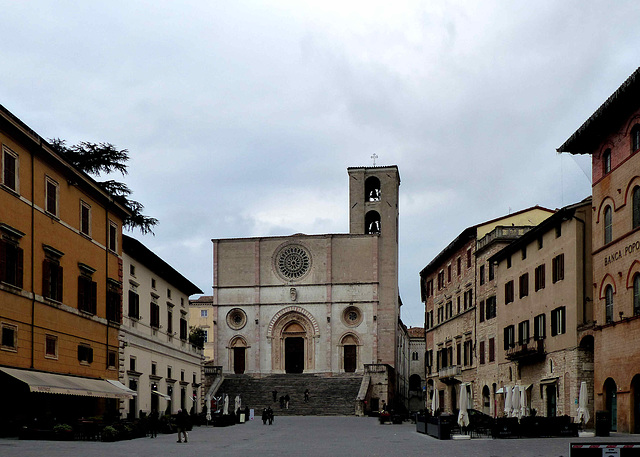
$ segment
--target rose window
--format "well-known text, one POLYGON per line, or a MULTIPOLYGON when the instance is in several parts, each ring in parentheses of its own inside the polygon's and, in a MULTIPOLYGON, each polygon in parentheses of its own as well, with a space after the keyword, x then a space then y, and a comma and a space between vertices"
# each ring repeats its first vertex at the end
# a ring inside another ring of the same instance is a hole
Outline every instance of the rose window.
POLYGON ((301 246, 296 245, 292 245, 284 248, 278 253, 276 261, 277 268, 280 274, 285 278, 294 280, 300 278, 306 274, 310 268, 311 260, 310 256, 306 249, 301 246))

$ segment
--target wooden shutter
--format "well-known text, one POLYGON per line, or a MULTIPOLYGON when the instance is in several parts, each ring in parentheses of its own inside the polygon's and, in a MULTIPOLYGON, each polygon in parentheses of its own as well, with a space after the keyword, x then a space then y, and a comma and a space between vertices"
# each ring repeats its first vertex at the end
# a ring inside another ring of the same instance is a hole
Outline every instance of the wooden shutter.
POLYGON ((43 262, 43 273, 42 280, 43 278, 42 294, 44 297, 51 298, 50 283, 50 278, 51 274, 50 267, 50 262, 47 258, 43 262))
POLYGON ((23 249, 16 247, 16 284, 14 284, 18 287, 23 288, 23 273, 24 269, 23 264, 23 249))
POLYGON ((56 299, 59 301, 63 301, 63 267, 59 265, 58 266, 57 271, 58 279, 57 284, 56 299))
POLYGON ((78 309, 86 311, 86 302, 85 285, 85 281, 84 277, 80 276, 78 278, 78 309))
POLYGON ((92 313, 95 314, 97 313, 97 283, 91 280, 90 285, 91 283, 90 290, 90 308, 92 313))
POLYGON ((556 336, 557 334, 557 324, 558 324, 557 320, 558 314, 557 310, 553 310, 551 313, 551 336, 556 336))

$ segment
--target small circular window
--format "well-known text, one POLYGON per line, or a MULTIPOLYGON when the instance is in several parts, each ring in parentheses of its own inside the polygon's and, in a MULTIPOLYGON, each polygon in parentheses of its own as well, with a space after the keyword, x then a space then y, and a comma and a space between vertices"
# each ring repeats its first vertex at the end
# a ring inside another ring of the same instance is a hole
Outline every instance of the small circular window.
POLYGON ((311 257, 308 251, 303 246, 297 245, 287 245, 281 249, 276 255, 275 260, 275 267, 277 271, 284 279, 291 280, 296 280, 301 278, 307 274, 311 265, 311 257))
POLYGON ((236 308, 230 311, 227 315, 227 323, 229 327, 235 330, 241 329, 245 326, 247 321, 247 317, 244 311, 240 309, 236 308))
POLYGON ((362 319, 362 314, 359 308, 353 306, 349 306, 344 310, 343 315, 343 322, 348 326, 353 327, 357 326, 361 323, 362 319))

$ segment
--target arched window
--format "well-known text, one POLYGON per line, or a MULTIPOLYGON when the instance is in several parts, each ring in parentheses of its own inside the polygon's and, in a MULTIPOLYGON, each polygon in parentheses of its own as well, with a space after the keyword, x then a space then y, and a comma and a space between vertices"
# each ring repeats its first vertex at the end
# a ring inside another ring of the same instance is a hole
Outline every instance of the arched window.
POLYGON ((611 285, 608 285, 605 290, 605 303, 606 319, 606 323, 611 323, 613 320, 613 289, 611 285))
POLYGON ((609 244, 612 240, 612 211, 611 206, 606 206, 604 213, 604 244, 609 244))
POLYGON ((612 150, 608 149, 604 151, 603 158, 602 157, 603 173, 605 174, 609 173, 611 170, 611 151, 612 150))
POLYGON ((638 151, 639 148, 640 150, 640 124, 636 124, 631 130, 631 143, 632 153, 638 151))
POLYGON ((636 274, 634 278, 633 285, 633 304, 634 316, 640 315, 640 274, 636 274))
POLYGON ((632 224, 633 224, 632 228, 640 227, 640 186, 636 186, 633 190, 632 197, 632 213, 633 211, 632 220, 632 224))
POLYGON ((372 176, 367 178, 365 182, 365 201, 380 201, 381 193, 381 186, 380 181, 376 176, 372 176))
POLYGON ((381 233, 381 229, 380 216, 377 211, 369 211, 365 216, 365 234, 377 234, 381 233))

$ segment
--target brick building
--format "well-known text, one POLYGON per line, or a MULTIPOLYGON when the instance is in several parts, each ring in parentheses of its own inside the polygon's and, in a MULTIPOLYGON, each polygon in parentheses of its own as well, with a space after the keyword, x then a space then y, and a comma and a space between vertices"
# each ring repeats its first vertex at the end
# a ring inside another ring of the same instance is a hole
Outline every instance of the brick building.
MULTIPOLYGON (((500 393, 515 386, 526 392, 527 410, 533 408, 541 415, 549 417, 564 415, 576 416, 577 403, 581 382, 586 380, 589 392, 593 393, 593 339, 588 330, 592 322, 591 229, 591 198, 582 202, 563 208, 492 256, 488 260, 496 265, 498 327, 497 356, 500 393)), ((503 395, 498 395, 498 411, 504 410, 503 395)), ((593 420, 593 400, 589 404, 593 420)))
MULTIPOLYGON (((493 397, 497 383, 495 359, 491 362, 493 367, 490 371, 483 369, 481 383, 478 378, 478 367, 486 363, 484 352, 495 346, 496 336, 494 313, 495 294, 491 288, 494 284, 491 267, 486 260, 491 252, 490 246, 504 245, 514 236, 537 224, 551 215, 553 211, 538 206, 467 228, 428 264, 420 273, 421 296, 425 306, 427 392, 430 398, 434 389, 439 389, 440 409, 451 412, 458 408, 457 392, 462 381, 471 383, 472 398, 478 399, 485 386, 493 386, 493 397), (479 346, 483 346, 482 358, 478 360, 479 346), (479 302, 477 295, 479 290, 482 298, 479 302)), ((487 408, 491 409, 491 401, 487 400, 487 408)))
POLYGON ((594 381, 596 410, 610 411, 612 429, 622 432, 640 433, 640 152, 640 69, 637 69, 557 151, 575 154, 589 154, 592 158, 592 172, 593 276, 595 359, 594 381))

